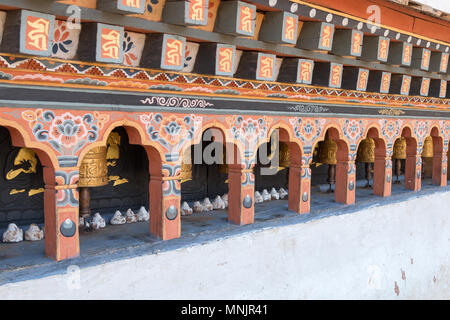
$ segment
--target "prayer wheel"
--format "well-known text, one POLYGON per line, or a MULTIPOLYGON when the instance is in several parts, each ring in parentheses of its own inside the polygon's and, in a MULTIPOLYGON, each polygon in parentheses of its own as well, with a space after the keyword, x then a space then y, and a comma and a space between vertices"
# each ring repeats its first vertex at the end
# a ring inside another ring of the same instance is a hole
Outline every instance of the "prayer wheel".
POLYGON ((431 136, 429 136, 425 138, 424 145, 422 155, 423 158, 433 158, 433 141, 431 136))
POLYGON ((433 158, 433 141, 431 136, 429 136, 425 138, 422 154, 423 161, 422 166, 422 176, 423 178, 430 177, 432 176, 433 158))
POLYGON ((90 217, 90 198, 89 187, 98 187, 108 185, 108 172, 106 158, 107 148, 103 146, 100 147, 96 147, 90 150, 84 157, 79 170, 79 180, 78 184, 79 188, 79 215, 85 219, 90 217))
POLYGON ((184 151, 182 160, 180 177, 181 183, 183 183, 192 180, 192 162, 191 153, 191 149, 190 147, 184 151))
POLYGON ((108 184, 108 171, 106 161, 106 147, 101 146, 91 149, 84 157, 79 170, 79 187, 96 187, 103 186, 108 184))
POLYGON ((337 144, 333 140, 328 137, 328 131, 325 136, 325 140, 319 143, 318 152, 318 163, 328 164, 328 176, 327 181, 330 185, 328 192, 332 192, 332 186, 335 182, 335 175, 337 159, 336 160, 336 155, 338 148, 337 144))
POLYGON ((373 172, 372 165, 375 160, 375 143, 373 139, 371 138, 367 138, 363 140, 362 140, 359 146, 357 154, 357 160, 355 161, 360 162, 365 164, 365 177, 367 181, 366 186, 367 187, 371 187, 370 182, 372 175, 372 170, 373 172))
POLYGON ((406 149, 407 145, 406 138, 402 137, 400 137, 395 141, 393 149, 393 154, 392 158, 395 159, 395 167, 396 181, 393 182, 396 184, 400 183, 399 178, 401 174, 401 170, 402 160, 406 159, 407 155, 406 153, 406 149))
POLYGON ((280 148, 279 153, 279 166, 283 168, 288 168, 290 165, 290 155, 289 144, 285 142, 280 142, 279 144, 280 148))

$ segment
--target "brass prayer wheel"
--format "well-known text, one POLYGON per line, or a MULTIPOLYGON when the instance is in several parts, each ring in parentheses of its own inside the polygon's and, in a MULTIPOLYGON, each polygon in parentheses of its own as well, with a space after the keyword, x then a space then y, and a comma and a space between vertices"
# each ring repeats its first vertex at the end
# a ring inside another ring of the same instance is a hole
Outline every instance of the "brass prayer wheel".
POLYGON ((424 143, 422 155, 423 158, 433 158, 433 142, 431 136, 429 136, 425 139, 424 143))
POLYGON ((406 146, 407 148, 406 138, 402 137, 401 137, 395 141, 393 149, 393 154, 392 158, 395 159, 406 159, 407 155, 406 154, 406 146))
POLYGON ((373 139, 371 138, 367 138, 363 140, 362 140, 359 146, 357 154, 357 158, 356 161, 363 163, 373 163, 375 160, 375 143, 373 139))
POLYGON ((328 137, 327 133, 325 139, 319 146, 318 156, 318 160, 320 163, 329 164, 337 164, 336 155, 338 149, 337 144, 333 140, 328 137))
POLYGON ((289 167, 290 165, 290 155, 289 144, 285 142, 280 142, 279 145, 279 166, 285 168, 289 167))
POLYGON ((182 160, 180 177, 181 183, 192 180, 192 166, 191 153, 191 149, 190 147, 184 151, 182 160))
POLYGON ((84 157, 79 170, 79 187, 96 187, 103 186, 108 184, 108 172, 106 160, 106 156, 107 148, 104 146, 91 149, 84 157))

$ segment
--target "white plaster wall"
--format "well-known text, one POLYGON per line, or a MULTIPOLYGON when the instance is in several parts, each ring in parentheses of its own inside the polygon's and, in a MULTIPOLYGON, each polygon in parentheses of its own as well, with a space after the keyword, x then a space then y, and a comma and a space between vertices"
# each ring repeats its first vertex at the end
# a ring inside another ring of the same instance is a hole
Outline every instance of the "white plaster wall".
POLYGON ((268 229, 168 252, 109 263, 80 270, 79 283, 75 274, 62 275, 0 286, 0 299, 30 298, 139 299, 322 299, 450 299, 450 225, 449 216, 450 191, 412 199, 406 202, 371 208, 355 213, 331 217, 300 224, 268 229))

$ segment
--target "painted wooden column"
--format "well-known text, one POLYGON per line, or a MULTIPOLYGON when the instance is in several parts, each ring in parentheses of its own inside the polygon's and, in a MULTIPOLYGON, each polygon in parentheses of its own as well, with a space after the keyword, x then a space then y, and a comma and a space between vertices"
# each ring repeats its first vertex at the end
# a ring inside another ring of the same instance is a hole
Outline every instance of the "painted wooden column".
POLYGON ((411 151, 407 146, 407 156, 405 166, 405 188, 414 191, 420 191, 421 187, 421 174, 422 160, 420 154, 422 153, 417 151, 411 151))
POLYGON ((149 187, 150 219, 150 230, 151 234, 163 240, 167 240, 179 238, 181 234, 180 205, 181 197, 181 182, 176 174, 179 167, 179 165, 166 163, 162 165, 162 171, 161 175, 151 174, 150 178, 149 187))
POLYGON ((45 251, 46 255, 58 261, 79 256, 80 252, 78 227, 79 221, 79 209, 77 185, 78 177, 78 170, 68 169, 58 169, 58 171, 48 168, 44 168, 45 189, 44 194, 45 238, 45 251))
POLYGON ((335 201, 341 203, 349 205, 355 203, 356 174, 355 159, 356 155, 355 153, 354 156, 349 155, 349 160, 337 160, 336 169, 335 197, 335 201))
MULTIPOLYGON (((433 163, 432 174, 432 184, 440 186, 447 186, 447 174, 446 170, 447 166, 447 154, 441 146, 437 143, 433 143, 434 147, 433 163)), ((434 137, 433 140, 438 138, 434 137)))
POLYGON ((302 160, 300 156, 293 155, 293 148, 291 148, 291 153, 289 171, 289 182, 288 209, 296 212, 300 214, 309 213, 310 211, 311 185, 311 170, 309 166, 312 155, 306 155, 302 160))
POLYGON ((249 168, 244 169, 243 165, 237 164, 228 164, 228 190, 229 188, 228 197, 229 201, 228 210, 228 220, 234 223, 241 225, 250 224, 254 222, 254 180, 253 165, 249 168))
POLYGON ((392 161, 391 156, 392 152, 389 152, 384 155, 379 155, 375 154, 374 169, 374 178, 373 176, 374 181, 373 190, 374 194, 383 197, 387 197, 391 196, 392 176, 392 161))

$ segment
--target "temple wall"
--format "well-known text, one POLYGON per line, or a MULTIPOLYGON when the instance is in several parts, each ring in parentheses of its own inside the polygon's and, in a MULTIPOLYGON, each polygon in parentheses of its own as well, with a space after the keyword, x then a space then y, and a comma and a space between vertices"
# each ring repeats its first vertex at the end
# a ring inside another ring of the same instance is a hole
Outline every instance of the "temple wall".
POLYGON ((112 262, 81 269, 79 281, 65 274, 0 286, 0 299, 31 298, 120 299, 124 297, 138 299, 146 298, 159 299, 246 299, 250 298, 279 299, 349 298, 378 299, 450 299, 449 208, 450 190, 426 195, 416 194, 406 201, 395 203, 387 199, 384 205, 366 208, 350 214, 344 214, 298 224, 260 230, 175 250, 112 262))

